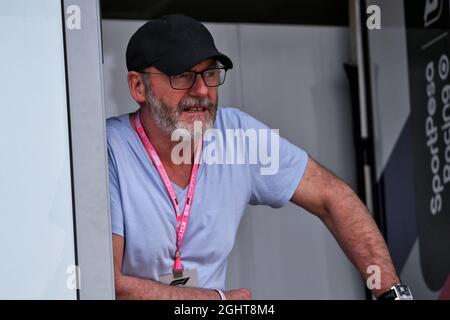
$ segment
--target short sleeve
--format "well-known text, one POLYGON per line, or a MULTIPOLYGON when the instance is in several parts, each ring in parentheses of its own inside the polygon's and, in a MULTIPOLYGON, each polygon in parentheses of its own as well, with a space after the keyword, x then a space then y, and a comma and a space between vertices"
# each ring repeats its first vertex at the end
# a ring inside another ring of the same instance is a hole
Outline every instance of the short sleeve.
POLYGON ((283 206, 288 203, 294 193, 302 178, 308 162, 308 154, 299 147, 291 143, 287 140, 279 136, 278 130, 272 130, 265 125, 249 115, 243 112, 241 112, 243 126, 247 128, 254 128, 258 130, 257 162, 250 165, 249 173, 251 182, 251 194, 249 203, 253 205, 268 205, 274 208, 278 208, 283 206))
POLYGON ((121 198, 120 185, 117 172, 117 167, 114 155, 113 149, 111 146, 109 139, 108 140, 108 155, 109 177, 110 208, 111 212, 112 233, 119 235, 124 237, 124 221, 122 203, 121 198))

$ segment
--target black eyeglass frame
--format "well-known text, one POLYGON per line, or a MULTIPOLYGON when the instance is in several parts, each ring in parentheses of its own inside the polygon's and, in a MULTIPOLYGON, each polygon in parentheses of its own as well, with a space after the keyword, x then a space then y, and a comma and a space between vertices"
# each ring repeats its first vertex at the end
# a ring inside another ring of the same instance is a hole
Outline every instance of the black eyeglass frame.
POLYGON ((164 73, 160 72, 155 72, 139 71, 139 73, 146 74, 152 74, 163 75, 169 77, 169 82, 172 89, 177 90, 187 90, 191 89, 194 85, 196 81, 198 75, 201 75, 203 81, 207 87, 217 87, 221 85, 225 82, 226 78, 226 74, 228 70, 228 68, 221 66, 217 66, 219 67, 214 67, 201 71, 187 71, 180 74, 174 75, 168 75, 164 73), (172 81, 172 77, 179 76, 187 73, 194 74, 193 80, 191 85, 190 87, 182 88, 177 88, 173 86, 172 81), (225 71, 223 79, 219 84, 215 85, 208 85, 207 82, 204 77, 204 73, 212 70, 216 70, 217 69, 223 70, 225 71))

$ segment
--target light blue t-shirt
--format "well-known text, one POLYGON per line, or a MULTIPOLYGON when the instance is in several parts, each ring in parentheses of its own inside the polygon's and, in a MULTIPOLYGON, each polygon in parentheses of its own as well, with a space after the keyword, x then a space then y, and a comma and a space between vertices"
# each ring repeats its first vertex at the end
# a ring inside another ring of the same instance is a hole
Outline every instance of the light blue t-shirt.
MULTIPOLYGON (((291 198, 302 177, 308 161, 306 152, 280 137, 279 142, 279 161, 277 174, 261 174, 262 167, 267 166, 267 162, 253 162, 246 157, 246 164, 216 164, 206 160, 200 165, 190 219, 181 251, 183 267, 188 270, 197 269, 199 277, 199 287, 224 289, 228 256, 234 244, 239 224, 247 204, 257 205, 264 204, 276 208, 285 205, 291 198)), ((107 120, 107 132, 109 167, 110 199, 112 219, 112 233, 125 237, 125 245, 122 272, 126 275, 156 280, 172 271, 176 246, 176 219, 173 207, 163 183, 158 173, 130 122, 128 114, 107 120)), ((224 146, 231 138, 227 140, 226 129, 268 129, 265 125, 240 110, 232 108, 218 108, 217 116, 214 127, 223 134, 224 146)), ((179 202, 180 212, 184 206, 187 188, 182 189, 173 183, 179 202)), ((209 151, 211 155, 216 154, 207 146, 220 140, 216 137, 204 143, 204 152, 209 151)), ((245 143, 243 148, 248 151, 251 143, 245 143)), ((275 148, 271 145, 268 150, 275 152, 275 148)), ((267 142, 271 141, 269 136, 267 142)))

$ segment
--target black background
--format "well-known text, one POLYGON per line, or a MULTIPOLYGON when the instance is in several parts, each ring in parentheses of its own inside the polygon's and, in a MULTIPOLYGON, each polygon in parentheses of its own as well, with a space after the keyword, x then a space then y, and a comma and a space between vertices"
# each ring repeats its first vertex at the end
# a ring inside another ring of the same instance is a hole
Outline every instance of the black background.
POLYGON ((411 118, 413 127, 414 147, 414 156, 415 200, 421 264, 423 276, 428 286, 433 290, 440 290, 450 272, 450 185, 445 186, 442 177, 442 169, 445 162, 444 152, 445 146, 443 139, 443 133, 439 128, 443 124, 442 113, 443 103, 441 97, 441 92, 444 85, 450 82, 450 75, 445 82, 440 79, 438 69, 439 59, 444 52, 450 59, 450 34, 434 44, 425 49, 421 47, 450 29, 449 2, 443 0, 443 10, 441 19, 426 29, 424 25, 425 0, 418 0, 412 1, 404 0, 408 59, 408 65, 411 109, 411 118), (439 171, 445 191, 441 192, 442 202, 441 212, 433 216, 430 209, 430 200, 433 194, 432 186, 431 155, 426 143, 425 121, 428 115, 428 110, 427 80, 425 75, 426 67, 430 61, 434 61, 434 80, 436 87, 435 95, 436 103, 436 112, 434 116, 434 122, 438 129, 438 140, 436 145, 439 149, 440 166, 439 171))
POLYGON ((348 25, 348 0, 220 0, 125 0, 101 0, 102 18, 115 19, 133 19, 146 20, 170 13, 180 13, 188 15, 205 22, 238 22, 317 25, 348 25))

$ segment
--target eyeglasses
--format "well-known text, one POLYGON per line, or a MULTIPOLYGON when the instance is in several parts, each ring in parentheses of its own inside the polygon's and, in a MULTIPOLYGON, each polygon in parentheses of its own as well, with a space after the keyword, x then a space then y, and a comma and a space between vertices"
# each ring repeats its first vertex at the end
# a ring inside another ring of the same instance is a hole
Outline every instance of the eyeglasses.
POLYGON ((201 75, 204 82, 207 87, 216 87, 222 85, 225 81, 227 68, 223 67, 217 67, 198 72, 194 71, 188 71, 181 74, 169 76, 163 73, 141 71, 140 73, 149 74, 155 74, 164 75, 169 77, 169 81, 172 88, 178 90, 184 90, 191 89, 196 81, 197 75, 201 75))

